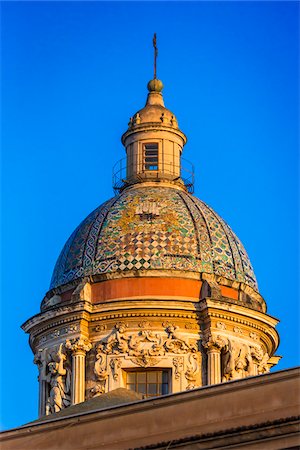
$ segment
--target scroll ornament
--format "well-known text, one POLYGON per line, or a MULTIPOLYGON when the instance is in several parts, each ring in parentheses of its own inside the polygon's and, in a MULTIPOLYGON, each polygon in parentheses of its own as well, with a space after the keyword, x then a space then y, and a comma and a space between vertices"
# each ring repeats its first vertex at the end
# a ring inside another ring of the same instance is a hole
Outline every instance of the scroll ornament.
MULTIPOLYGON (((168 325, 166 329, 167 337, 153 331, 145 329, 143 329, 136 333, 130 335, 126 333, 127 324, 122 322, 116 324, 114 329, 108 337, 100 341, 98 347, 103 354, 127 354, 133 357, 152 357, 163 356, 167 353, 183 353, 196 352, 198 348, 197 340, 185 340, 178 334, 178 327, 171 324, 168 325)), ((144 365, 146 364, 146 360, 144 360, 144 365)))

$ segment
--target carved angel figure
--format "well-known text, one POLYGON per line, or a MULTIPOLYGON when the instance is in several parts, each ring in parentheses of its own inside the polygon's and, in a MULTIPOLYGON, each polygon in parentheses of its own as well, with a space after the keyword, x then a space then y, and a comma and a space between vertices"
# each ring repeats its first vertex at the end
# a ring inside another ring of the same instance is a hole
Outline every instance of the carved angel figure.
POLYGON ((115 327, 116 331, 108 337, 106 344, 106 353, 127 353, 128 351, 128 343, 129 339, 130 338, 125 335, 126 327, 123 323, 119 323, 115 325, 115 327))
POLYGON ((62 351, 62 346, 61 344, 58 351, 53 357, 54 360, 48 363, 48 368, 49 372, 47 375, 46 379, 50 386, 50 392, 46 407, 46 414, 54 413, 59 411, 64 408, 70 405, 70 388, 71 382, 70 371, 64 368, 64 363, 66 359, 66 355, 62 351))

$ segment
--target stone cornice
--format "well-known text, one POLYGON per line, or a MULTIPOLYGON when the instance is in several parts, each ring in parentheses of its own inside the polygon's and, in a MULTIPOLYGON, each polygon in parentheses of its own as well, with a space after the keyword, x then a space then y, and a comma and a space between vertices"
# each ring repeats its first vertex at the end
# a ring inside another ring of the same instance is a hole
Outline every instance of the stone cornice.
POLYGON ((225 317, 229 318, 232 314, 236 314, 240 316, 254 320, 260 323, 270 327, 275 327, 279 322, 279 320, 265 313, 260 312, 246 307, 240 304, 235 304, 231 303, 229 304, 223 301, 217 300, 210 298, 205 298, 199 302, 200 310, 202 312, 206 310, 209 314, 218 311, 219 314, 225 314, 225 317))
MULTIPOLYGON (((44 322, 48 322, 56 317, 62 317, 66 318, 67 314, 68 315, 80 312, 85 312, 89 313, 92 311, 92 307, 91 303, 84 301, 79 302, 75 303, 64 306, 59 306, 50 310, 40 313, 32 317, 25 322, 21 327, 26 333, 32 332, 34 328, 44 322)), ((67 318, 66 321, 70 321, 67 318)))
POLYGON ((162 124, 155 122, 147 122, 137 125, 135 125, 134 128, 128 130, 122 135, 121 140, 123 145, 125 145, 125 140, 131 135, 136 134, 141 132, 166 131, 176 135, 180 137, 183 141, 183 145, 187 142, 187 138, 185 134, 181 131, 180 130, 173 127, 162 124))

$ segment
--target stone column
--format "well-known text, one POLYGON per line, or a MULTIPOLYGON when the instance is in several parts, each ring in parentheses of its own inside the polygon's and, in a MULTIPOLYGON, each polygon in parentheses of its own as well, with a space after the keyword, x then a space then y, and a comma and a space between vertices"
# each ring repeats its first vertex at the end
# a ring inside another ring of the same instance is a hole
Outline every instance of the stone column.
POLYGON ((88 340, 80 338, 75 339, 66 341, 66 348, 71 351, 72 355, 72 378, 71 401, 72 405, 80 403, 85 400, 85 357, 87 352, 91 350, 92 346, 88 340))
POLYGON ((39 385, 39 402, 38 411, 39 417, 44 416, 46 413, 46 405, 48 398, 48 384, 46 378, 46 364, 45 349, 41 349, 35 354, 34 358, 34 362, 38 367, 39 373, 38 377, 39 385))
POLYGON ((221 383, 222 378, 221 369, 221 350, 225 343, 219 336, 216 338, 210 338, 203 346, 207 349, 208 363, 207 368, 208 385, 211 385, 221 383))
POLYGON ((207 350, 208 360, 208 385, 216 384, 221 383, 221 349, 220 349, 213 346, 207 350))

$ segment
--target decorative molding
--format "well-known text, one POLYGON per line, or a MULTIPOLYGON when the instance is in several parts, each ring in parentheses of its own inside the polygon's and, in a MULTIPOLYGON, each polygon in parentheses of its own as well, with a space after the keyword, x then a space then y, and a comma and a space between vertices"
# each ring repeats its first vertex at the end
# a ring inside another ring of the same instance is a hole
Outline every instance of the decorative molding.
MULTIPOLYGON (((99 321, 113 319, 120 319, 148 317, 161 317, 181 319, 197 319, 198 315, 194 313, 182 313, 178 312, 174 313, 164 312, 154 312, 148 311, 144 313, 138 313, 134 312, 134 313, 129 312, 121 313, 110 314, 104 315, 100 317, 91 317, 91 322, 95 321, 99 321)), ((97 309, 103 309, 103 304, 99 305, 94 305, 93 313, 97 315, 97 309)))
POLYGON ((221 330, 226 330, 226 326, 224 322, 217 321, 219 322, 216 323, 216 327, 221 330))

